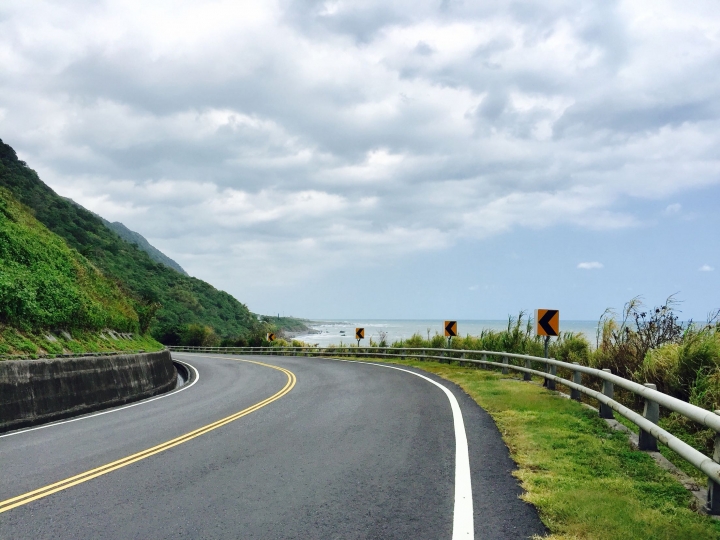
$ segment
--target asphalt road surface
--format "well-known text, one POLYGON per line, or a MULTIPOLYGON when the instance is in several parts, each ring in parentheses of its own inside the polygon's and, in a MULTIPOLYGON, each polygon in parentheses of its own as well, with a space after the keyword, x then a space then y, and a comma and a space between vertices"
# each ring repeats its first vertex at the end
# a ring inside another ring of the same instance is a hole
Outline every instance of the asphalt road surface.
POLYGON ((198 375, 192 385, 154 399, 92 415, 0 436, 0 539, 154 539, 158 538, 263 539, 394 539, 525 538, 546 532, 534 508, 518 498, 521 491, 511 472, 514 466, 491 418, 456 386, 419 370, 324 359, 296 357, 245 357, 173 353, 173 357, 192 366, 198 375))

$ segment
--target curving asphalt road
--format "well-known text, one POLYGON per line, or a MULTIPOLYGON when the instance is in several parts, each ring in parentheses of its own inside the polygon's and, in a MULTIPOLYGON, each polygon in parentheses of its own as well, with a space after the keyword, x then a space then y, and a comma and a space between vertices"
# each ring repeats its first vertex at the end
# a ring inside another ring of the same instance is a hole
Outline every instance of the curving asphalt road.
POLYGON ((474 538, 521 538, 546 534, 534 508, 519 499, 521 491, 511 473, 514 466, 491 418, 455 385, 420 371, 325 359, 287 357, 237 357, 172 353, 174 358, 194 366, 199 376, 194 385, 153 400, 72 421, 0 436, 0 538, 123 539, 187 538, 258 539, 447 539, 474 538), (469 473, 461 465, 464 443, 457 431, 465 427, 469 473), (465 482, 473 504, 455 500, 465 482), (462 520, 471 525, 467 535, 462 529, 462 520), (453 400, 460 406, 453 414, 453 400))

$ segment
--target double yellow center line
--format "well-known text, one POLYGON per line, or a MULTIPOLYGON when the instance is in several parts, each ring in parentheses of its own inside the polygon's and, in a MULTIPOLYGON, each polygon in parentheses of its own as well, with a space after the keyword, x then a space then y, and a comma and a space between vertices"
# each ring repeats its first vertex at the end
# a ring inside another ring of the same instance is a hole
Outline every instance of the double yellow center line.
POLYGON ((296 383, 296 376, 289 370, 268 364, 247 360, 239 360, 282 371, 287 377, 287 382, 281 390, 268 398, 250 407, 164 443, 80 474, 12 498, 0 502, 0 513, 4 512, 96 478, 174 447, 221 427, 253 412, 279 399, 291 391, 296 383))

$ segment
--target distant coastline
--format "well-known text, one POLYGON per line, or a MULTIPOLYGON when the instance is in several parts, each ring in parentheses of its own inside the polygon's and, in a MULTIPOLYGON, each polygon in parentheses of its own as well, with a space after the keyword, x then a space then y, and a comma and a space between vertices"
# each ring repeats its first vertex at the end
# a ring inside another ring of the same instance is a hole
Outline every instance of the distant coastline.
MULTIPOLYGON (((421 319, 417 320, 397 319, 363 319, 316 320, 308 320, 304 323, 309 327, 311 331, 294 333, 291 337, 287 331, 284 335, 308 343, 323 346, 344 343, 354 343, 354 333, 356 326, 365 328, 365 344, 369 344, 369 339, 379 340, 381 332, 385 332, 388 344, 401 339, 406 339, 417 333, 426 338, 434 335, 443 331, 443 320, 437 319, 421 319)), ((484 330, 507 330, 508 320, 458 320, 458 333, 462 336, 468 335, 477 336, 484 330)), ((560 328, 561 332, 583 333, 594 348, 599 321, 577 320, 561 321, 560 328)))

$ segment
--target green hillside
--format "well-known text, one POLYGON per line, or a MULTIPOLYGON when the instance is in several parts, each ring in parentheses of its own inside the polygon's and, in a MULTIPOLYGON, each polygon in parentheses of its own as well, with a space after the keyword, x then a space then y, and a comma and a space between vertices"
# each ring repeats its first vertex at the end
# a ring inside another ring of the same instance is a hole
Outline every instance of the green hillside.
POLYGON ((42 329, 66 329, 100 330, 106 328, 124 332, 137 332, 139 328, 138 316, 131 303, 116 284, 108 279, 75 250, 70 249, 62 239, 49 231, 30 214, 29 210, 18 203, 6 189, 0 187, 0 323, 27 331, 36 331, 42 329))
POLYGON ((115 280, 135 301, 141 327, 151 320, 149 330, 154 337, 165 344, 179 343, 187 333, 188 328, 210 327, 218 337, 247 339, 262 335, 268 327, 232 296, 216 289, 204 281, 182 274, 152 259, 135 244, 128 243, 104 225, 97 216, 61 197, 40 180, 36 172, 19 159, 11 147, 0 140, 0 186, 10 191, 14 197, 29 208, 37 219, 51 231, 62 238, 104 273, 115 280))
POLYGON ((127 242, 136 244, 144 251, 155 261, 163 264, 179 272, 184 275, 188 275, 186 271, 175 261, 150 244, 143 236, 136 232, 129 229, 123 224, 119 222, 110 222, 101 218, 106 227, 112 230, 127 242))
POLYGON ((146 252, 152 260, 163 264, 179 272, 184 275, 188 275, 186 271, 175 261, 150 244, 142 235, 129 229, 122 222, 111 222, 94 213, 89 211, 76 202, 69 198, 64 197, 62 198, 81 209, 89 212, 100 220, 106 227, 114 232, 124 240, 131 244, 136 244, 141 250, 146 252))
POLYGON ((92 352, 131 352, 139 350, 158 350, 163 347, 149 336, 139 334, 141 320, 136 310, 136 302, 125 294, 114 280, 108 278, 84 257, 35 219, 29 209, 17 201, 7 189, 0 187, 0 359, 92 352))

